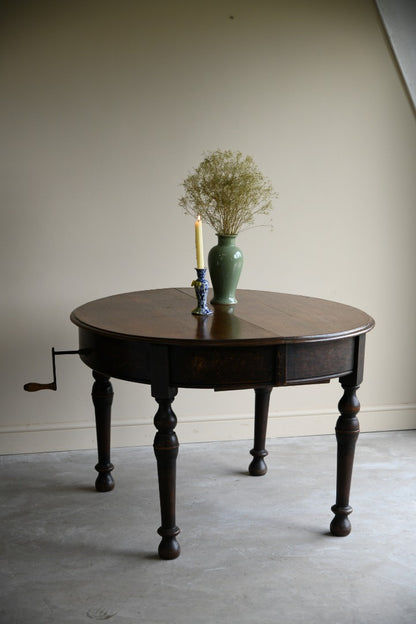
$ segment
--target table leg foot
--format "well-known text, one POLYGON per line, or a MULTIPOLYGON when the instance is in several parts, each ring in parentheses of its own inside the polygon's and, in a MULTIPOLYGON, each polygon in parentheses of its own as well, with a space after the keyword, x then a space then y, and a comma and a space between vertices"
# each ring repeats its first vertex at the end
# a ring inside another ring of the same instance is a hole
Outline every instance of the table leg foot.
POLYGON ((177 419, 171 407, 173 397, 159 399, 155 397, 160 406, 154 420, 155 425, 158 430, 154 440, 154 450, 157 462, 161 515, 161 526, 157 532, 163 537, 158 550, 161 559, 176 559, 180 553, 180 547, 176 539, 180 531, 176 524, 176 460, 178 455, 179 443, 174 429, 176 425, 177 419))
MULTIPOLYGON (((180 533, 179 527, 175 527, 171 530, 172 534, 170 535, 165 535, 163 536, 158 548, 158 553, 160 558, 165 560, 169 560, 176 559, 180 554, 180 546, 175 537, 180 533)), ((163 535, 164 530, 161 526, 158 530, 159 535, 163 535)))
POLYGON ((96 431, 97 438, 98 462, 95 467, 98 473, 99 473, 95 482, 95 487, 98 492, 104 492, 111 491, 114 487, 114 480, 111 474, 114 467, 110 460, 111 417, 111 409, 113 398, 113 389, 109 377, 93 370, 93 376, 95 380, 92 390, 92 398, 95 409, 96 431))
POLYGON ((336 503, 331 509, 335 515, 330 526, 330 531, 332 535, 341 537, 346 536, 351 532, 351 524, 348 516, 352 513, 352 508, 349 504, 349 499, 353 466, 356 442, 359 435, 359 422, 357 416, 360 408, 360 404, 356 394, 359 385, 349 385, 341 380, 341 384, 344 390, 344 394, 340 401, 338 406, 340 413, 336 426, 337 450, 337 474, 336 503))
POLYGON ((342 537, 348 536, 351 531, 351 524, 349 520, 348 516, 352 511, 352 507, 348 506, 342 507, 334 505, 330 508, 335 515, 330 525, 330 531, 333 536, 342 537))
POLYGON ((99 473, 96 479, 95 483, 95 487, 98 492, 105 492, 110 491, 114 488, 115 484, 111 472, 114 468, 113 464, 110 463, 109 465, 103 466, 99 464, 95 465, 95 469, 99 473))
POLYGON ((254 448, 249 452, 254 457, 248 468, 250 476, 261 476, 267 473, 267 466, 264 459, 268 454, 265 445, 267 427, 269 404, 272 387, 264 387, 262 388, 255 388, 255 415, 254 438, 254 448))
POLYGON ((249 466, 248 470, 251 476, 262 476, 267 473, 268 469, 264 459, 269 453, 265 450, 261 451, 257 451, 253 449, 249 452, 253 457, 253 459, 249 466))

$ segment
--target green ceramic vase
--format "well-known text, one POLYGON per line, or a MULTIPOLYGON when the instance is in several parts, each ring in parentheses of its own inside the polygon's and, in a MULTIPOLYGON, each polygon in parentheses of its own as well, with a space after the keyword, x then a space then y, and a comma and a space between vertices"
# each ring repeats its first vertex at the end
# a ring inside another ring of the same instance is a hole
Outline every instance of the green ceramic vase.
POLYGON ((223 235, 217 234, 218 240, 218 244, 211 249, 208 255, 208 266, 214 295, 210 302, 213 304, 220 304, 231 305, 237 303, 235 293, 240 276, 243 264, 243 256, 242 252, 235 244, 236 235, 223 235))

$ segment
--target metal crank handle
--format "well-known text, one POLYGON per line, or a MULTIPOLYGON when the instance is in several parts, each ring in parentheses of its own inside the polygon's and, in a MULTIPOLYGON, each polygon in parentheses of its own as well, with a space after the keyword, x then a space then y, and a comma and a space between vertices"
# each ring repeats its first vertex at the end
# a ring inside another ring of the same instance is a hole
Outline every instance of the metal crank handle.
POLYGON ((53 347, 51 351, 52 353, 53 381, 47 384, 43 384, 36 382, 29 382, 24 385, 24 390, 30 392, 34 392, 45 389, 57 391, 56 369, 55 356, 65 354, 79 354, 85 353, 89 350, 83 349, 78 350, 60 351, 56 351, 53 347))

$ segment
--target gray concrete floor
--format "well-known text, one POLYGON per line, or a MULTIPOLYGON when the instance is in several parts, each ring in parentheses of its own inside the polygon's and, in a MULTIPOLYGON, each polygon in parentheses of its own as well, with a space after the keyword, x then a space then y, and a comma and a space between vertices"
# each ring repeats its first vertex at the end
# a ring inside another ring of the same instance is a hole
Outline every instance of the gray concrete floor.
POLYGON ((159 511, 155 463, 152 447, 113 450, 116 486, 112 493, 99 494, 92 490, 96 452, 82 451, 0 457, 2 472, 0 614, 1 624, 78 624, 109 620, 110 624, 139 623, 150 624, 271 623, 391 624, 416 623, 416 431, 362 434, 358 442, 351 499, 353 532, 346 538, 333 538, 327 533, 334 501, 335 439, 331 436, 268 440, 268 475, 256 479, 247 475, 249 441, 182 445, 178 462, 178 523, 181 528, 181 558, 164 562, 155 557, 158 541, 159 511))

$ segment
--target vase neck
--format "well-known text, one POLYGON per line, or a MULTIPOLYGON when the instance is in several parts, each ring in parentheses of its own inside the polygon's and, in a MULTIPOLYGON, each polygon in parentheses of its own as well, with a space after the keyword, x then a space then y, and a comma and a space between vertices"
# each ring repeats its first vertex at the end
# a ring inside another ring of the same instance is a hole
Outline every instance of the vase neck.
POLYGON ((234 235, 217 234, 218 239, 218 243, 224 246, 230 246, 235 244, 235 240, 237 236, 236 234, 234 235))

